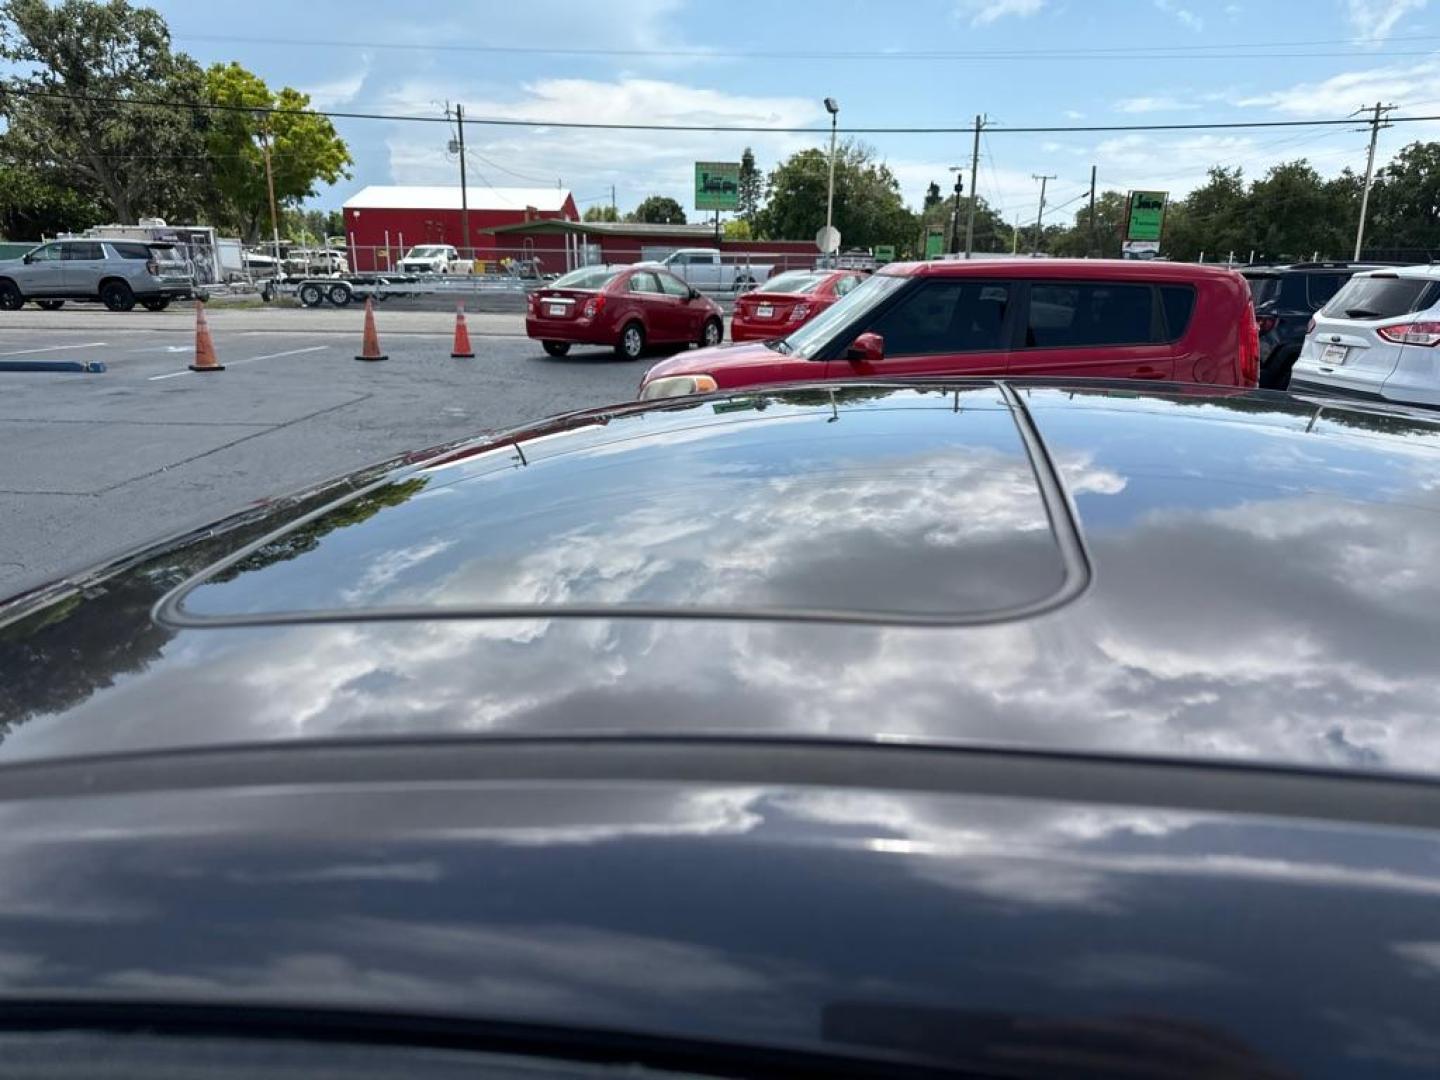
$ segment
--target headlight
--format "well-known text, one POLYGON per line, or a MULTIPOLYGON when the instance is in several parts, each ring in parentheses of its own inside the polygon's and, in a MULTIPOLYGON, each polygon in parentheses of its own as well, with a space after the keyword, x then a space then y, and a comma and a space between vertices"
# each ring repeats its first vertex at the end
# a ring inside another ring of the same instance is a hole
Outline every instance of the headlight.
POLYGON ((712 376, 705 374, 693 375, 658 378, 644 385, 639 396, 640 400, 651 400, 714 392, 719 386, 712 376))

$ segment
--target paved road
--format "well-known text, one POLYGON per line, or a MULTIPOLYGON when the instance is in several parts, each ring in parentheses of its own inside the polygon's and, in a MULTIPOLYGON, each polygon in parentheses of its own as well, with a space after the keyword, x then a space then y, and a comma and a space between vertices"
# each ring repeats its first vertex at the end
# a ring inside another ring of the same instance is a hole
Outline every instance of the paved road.
POLYGON ((104 360, 105 374, 0 374, 0 598, 164 534, 202 523, 259 499, 283 493, 395 455, 571 409, 632 398, 645 364, 616 361, 608 350, 578 350, 565 359, 548 358, 526 338, 516 315, 471 316, 476 360, 449 359, 453 314, 384 311, 379 319, 381 343, 391 359, 378 365, 355 362, 361 319, 358 311, 213 311, 211 325, 224 373, 191 374, 193 316, 186 314, 66 311, 52 314, 35 311, 5 313, 0 328, 0 358, 104 360))

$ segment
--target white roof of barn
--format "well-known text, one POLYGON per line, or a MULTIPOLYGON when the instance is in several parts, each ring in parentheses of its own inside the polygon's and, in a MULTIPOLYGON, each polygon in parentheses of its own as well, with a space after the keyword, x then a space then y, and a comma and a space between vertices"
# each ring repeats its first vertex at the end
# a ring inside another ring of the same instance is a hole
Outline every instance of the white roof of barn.
MULTIPOLYGON (((345 209, 396 209, 457 210, 461 208, 459 185, 439 186, 405 186, 371 185, 361 190, 343 204, 345 209)), ((475 210, 522 211, 528 206, 543 212, 559 212, 564 206, 570 191, 551 187, 508 187, 470 186, 468 190, 468 207, 475 210)))

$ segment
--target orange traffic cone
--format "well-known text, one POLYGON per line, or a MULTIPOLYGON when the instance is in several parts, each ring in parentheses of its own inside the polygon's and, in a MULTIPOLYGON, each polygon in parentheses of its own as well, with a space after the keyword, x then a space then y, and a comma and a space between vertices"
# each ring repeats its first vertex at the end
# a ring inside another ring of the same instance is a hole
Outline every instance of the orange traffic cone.
POLYGON ((451 356, 453 358, 474 358, 475 354, 471 345, 462 302, 457 304, 456 321, 454 340, 451 356))
POLYGON ((190 370, 196 372, 214 372, 223 371, 224 367, 218 361, 206 318, 203 301, 195 300, 196 320, 195 359, 189 366, 190 370))
POLYGON ((379 361, 388 359, 387 355, 381 352, 374 320, 373 298, 367 296, 365 304, 365 318, 362 349, 362 353, 356 356, 355 360, 368 361, 379 361))

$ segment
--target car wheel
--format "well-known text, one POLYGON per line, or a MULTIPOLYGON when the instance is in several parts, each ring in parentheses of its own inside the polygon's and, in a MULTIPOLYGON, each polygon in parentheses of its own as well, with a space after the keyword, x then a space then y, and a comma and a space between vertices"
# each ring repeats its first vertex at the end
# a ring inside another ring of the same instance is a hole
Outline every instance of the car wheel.
POLYGON ((621 332, 620 338, 616 348, 617 355, 624 359, 633 360, 639 359, 643 354, 645 347, 645 333, 642 325, 638 322, 630 322, 625 325, 621 332))
POLYGON ((737 277, 735 285, 737 291, 744 291, 755 287, 757 283, 753 277, 746 273, 745 275, 737 277))
POLYGON ((298 297, 302 306, 309 308, 319 307, 324 302, 325 296, 322 287, 311 282, 301 286, 298 297))
POLYGON ((711 347, 719 344, 723 337, 723 325, 720 319, 712 317, 703 322, 698 341, 699 347, 711 347))
POLYGON ((153 312, 160 312, 166 310, 170 304, 170 298, 163 298, 143 299, 140 304, 147 310, 153 312))
POLYGON ((554 357, 562 357, 568 354, 571 346, 569 342, 547 341, 543 341, 542 346, 547 355, 554 357))
POLYGON ((38 307, 47 311, 53 311, 61 309, 64 303, 64 300, 42 300, 36 302, 38 307))
POLYGON ((136 300, 132 290, 128 284, 122 281, 111 280, 104 283, 100 289, 100 299, 107 309, 114 312, 128 312, 135 306, 136 300))
POLYGON ((15 283, 8 280, 0 281, 0 309, 12 311, 21 309, 25 302, 23 295, 15 283))
POLYGON ((328 301, 335 307, 343 307, 348 305, 354 296, 350 288, 343 284, 335 284, 330 287, 327 294, 328 301))

